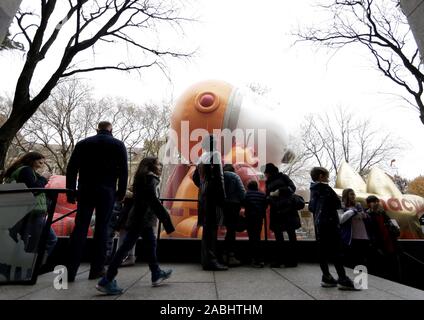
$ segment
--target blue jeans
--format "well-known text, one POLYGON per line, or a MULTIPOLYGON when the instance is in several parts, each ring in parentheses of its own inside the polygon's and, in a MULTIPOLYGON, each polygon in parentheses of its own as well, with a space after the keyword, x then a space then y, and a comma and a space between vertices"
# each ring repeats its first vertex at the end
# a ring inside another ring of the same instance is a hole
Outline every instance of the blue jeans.
POLYGON ((126 235, 122 245, 119 248, 115 254, 111 262, 107 271, 106 277, 108 281, 112 281, 116 276, 118 272, 118 269, 121 264, 123 260, 131 249, 136 243, 140 235, 146 243, 148 252, 147 259, 149 264, 149 268, 152 274, 158 273, 160 270, 157 259, 156 251, 157 247, 157 243, 153 228, 151 227, 146 227, 140 230, 136 228, 131 228, 126 235))

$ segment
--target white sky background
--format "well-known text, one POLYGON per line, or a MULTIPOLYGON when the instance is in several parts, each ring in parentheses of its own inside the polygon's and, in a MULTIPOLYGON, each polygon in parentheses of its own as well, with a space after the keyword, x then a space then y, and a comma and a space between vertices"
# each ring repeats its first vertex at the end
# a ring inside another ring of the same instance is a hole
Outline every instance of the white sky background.
MULTIPOLYGON (((97 96, 112 95, 122 96, 138 103, 149 101, 160 102, 172 98, 176 99, 187 87, 198 81, 209 79, 224 80, 236 86, 243 86, 253 82, 270 88, 273 101, 278 105, 278 116, 289 133, 294 132, 306 113, 328 110, 340 105, 352 108, 372 119, 375 124, 400 136, 407 143, 404 156, 396 159, 399 174, 411 179, 423 173, 424 151, 423 145, 424 127, 419 120, 418 112, 388 93, 398 94, 402 92, 399 88, 381 75, 373 67, 371 57, 364 51, 349 47, 338 52, 319 49, 308 42, 292 46, 295 39, 290 35, 299 25, 310 24, 321 16, 313 6, 317 0, 288 1, 270 0, 257 1, 248 0, 193 0, 189 9, 199 18, 199 22, 186 26, 185 43, 199 51, 190 61, 178 60, 169 60, 169 81, 158 69, 142 70, 141 74, 112 71, 101 71, 82 75, 90 80, 97 96)), ((0 52, 0 94, 12 94, 23 62, 22 52, 0 52)), ((178 41, 174 34, 161 35, 161 42, 178 45, 178 41)), ((107 58, 116 53, 98 48, 96 59, 107 58)), ((40 80, 46 75, 42 69, 54 65, 46 59, 37 76, 40 80)), ((126 52, 124 47, 119 52, 126 52)))

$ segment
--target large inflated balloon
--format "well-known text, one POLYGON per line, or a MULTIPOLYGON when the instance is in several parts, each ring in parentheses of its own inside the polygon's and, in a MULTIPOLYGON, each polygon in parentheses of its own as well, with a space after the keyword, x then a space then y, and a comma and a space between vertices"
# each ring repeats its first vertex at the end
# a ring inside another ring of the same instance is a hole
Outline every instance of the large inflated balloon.
POLYGON ((424 214, 424 198, 414 195, 406 194, 402 194, 390 177, 383 171, 376 167, 372 168, 368 176, 366 184, 359 174, 354 171, 347 163, 343 163, 339 170, 336 182, 335 190, 340 197, 344 188, 350 188, 354 190, 359 201, 366 207, 365 200, 367 196, 374 195, 378 197, 382 206, 391 218, 396 220, 400 226, 401 232, 400 237, 404 239, 424 239, 424 234, 420 226, 419 219, 424 214))

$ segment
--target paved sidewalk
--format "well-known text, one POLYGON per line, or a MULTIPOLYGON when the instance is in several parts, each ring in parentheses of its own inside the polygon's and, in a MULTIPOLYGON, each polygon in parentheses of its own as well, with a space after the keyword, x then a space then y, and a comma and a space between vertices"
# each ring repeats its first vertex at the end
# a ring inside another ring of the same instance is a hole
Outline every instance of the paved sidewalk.
MULTIPOLYGON (((28 300, 39 299, 56 300, 79 299, 87 300, 94 299, 188 300, 296 300, 300 299, 307 300, 391 300, 414 299, 424 300, 424 291, 416 289, 373 276, 369 276, 368 283, 368 289, 358 292, 351 292, 341 291, 336 288, 320 288, 320 270, 318 265, 310 264, 302 264, 295 268, 286 269, 282 268, 269 268, 257 269, 247 266, 243 266, 220 272, 203 271, 199 265, 193 264, 161 264, 162 268, 172 267, 174 272, 171 278, 161 286, 155 288, 151 287, 150 273, 146 264, 142 263, 135 266, 120 269, 117 279, 118 284, 126 290, 121 296, 105 296, 99 293, 95 288, 97 281, 88 279, 88 265, 81 266, 80 271, 75 282, 69 284, 68 290, 56 290, 53 286, 53 280, 57 275, 53 273, 45 274, 39 277, 37 284, 33 286, 0 286, 0 299, 21 299, 28 300)), ((354 276, 350 270, 350 277, 354 276)))

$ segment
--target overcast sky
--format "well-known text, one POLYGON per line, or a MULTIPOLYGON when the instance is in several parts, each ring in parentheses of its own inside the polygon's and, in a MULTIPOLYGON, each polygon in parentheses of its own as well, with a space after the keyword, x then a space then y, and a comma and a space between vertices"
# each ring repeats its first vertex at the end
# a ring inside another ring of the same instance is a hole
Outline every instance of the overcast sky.
MULTIPOLYGON (((289 133, 294 132, 306 113, 328 110, 338 105, 346 106, 370 117, 375 124, 398 135, 406 142, 404 155, 396 160, 399 175, 411 178, 424 173, 423 167, 424 151, 422 139, 424 135, 424 127, 419 120, 418 112, 388 93, 397 94, 403 92, 373 68, 372 61, 366 52, 352 46, 336 53, 304 43, 293 46, 294 39, 290 34, 300 26, 320 18, 320 14, 313 5, 316 1, 311 0, 293 1, 265 0, 259 2, 251 0, 202 0, 191 2, 190 10, 201 20, 186 27, 185 42, 193 48, 198 48, 198 53, 191 61, 175 60, 170 62, 168 71, 170 80, 156 69, 143 71, 140 75, 136 73, 127 74, 110 71, 92 73, 86 76, 94 87, 97 95, 120 95, 136 102, 168 100, 179 96, 187 87, 198 81, 208 79, 220 79, 240 87, 253 82, 270 88, 272 99, 278 106, 282 124, 289 133)), ((11 95, 23 61, 21 52, 0 52, 0 93, 11 95)), ((161 35, 161 41, 176 41, 173 35, 161 35)), ((108 52, 98 52, 107 59, 108 52)))

